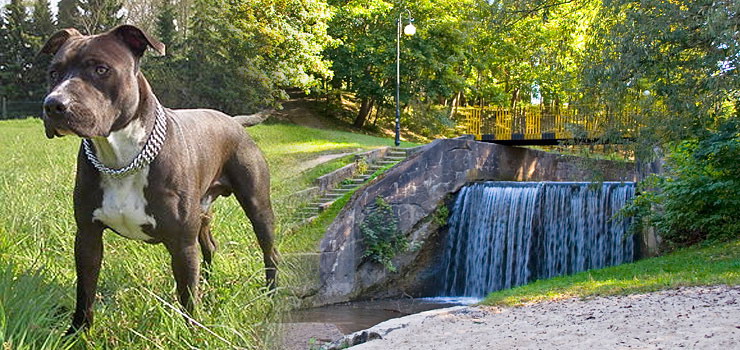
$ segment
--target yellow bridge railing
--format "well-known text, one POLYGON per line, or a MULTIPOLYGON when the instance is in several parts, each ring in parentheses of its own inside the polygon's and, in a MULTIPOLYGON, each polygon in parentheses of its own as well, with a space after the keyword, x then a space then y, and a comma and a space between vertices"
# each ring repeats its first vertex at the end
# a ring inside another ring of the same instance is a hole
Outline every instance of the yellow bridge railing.
POLYGON ((455 118, 467 134, 473 134, 478 140, 489 141, 515 141, 520 144, 555 143, 560 140, 577 139, 595 139, 604 135, 608 128, 618 128, 626 138, 635 125, 630 116, 625 114, 614 114, 606 111, 583 113, 574 107, 547 108, 540 106, 527 106, 518 108, 496 107, 458 107, 455 111, 455 118))

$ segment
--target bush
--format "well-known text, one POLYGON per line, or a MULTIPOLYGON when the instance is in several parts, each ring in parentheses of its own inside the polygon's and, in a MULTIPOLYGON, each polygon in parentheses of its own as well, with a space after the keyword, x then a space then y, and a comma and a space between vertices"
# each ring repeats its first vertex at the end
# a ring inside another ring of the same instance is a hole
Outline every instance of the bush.
POLYGON ((672 151, 666 162, 666 170, 664 174, 651 176, 641 186, 641 193, 627 209, 628 214, 644 217, 643 223, 656 227, 669 248, 686 246, 705 241, 726 241, 740 236, 740 168, 737 163, 740 158, 740 122, 736 117, 725 121, 714 131, 707 131, 698 139, 679 143, 672 151))
POLYGON ((396 254, 409 250, 409 241, 401 232, 398 228, 398 221, 390 205, 383 198, 377 197, 375 203, 369 213, 361 223, 360 228, 364 240, 365 250, 363 256, 383 265, 390 271, 395 271, 396 269, 391 260, 396 254))

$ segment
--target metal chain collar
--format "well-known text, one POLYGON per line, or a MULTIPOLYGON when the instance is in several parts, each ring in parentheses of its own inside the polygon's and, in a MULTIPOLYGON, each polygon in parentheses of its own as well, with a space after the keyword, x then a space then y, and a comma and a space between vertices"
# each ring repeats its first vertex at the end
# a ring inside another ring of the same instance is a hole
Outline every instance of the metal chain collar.
POLYGON ((148 138, 144 147, 134 158, 129 165, 116 169, 110 168, 103 164, 97 157, 93 150, 90 139, 83 139, 83 145, 85 154, 92 165, 100 172, 115 178, 120 178, 135 173, 152 162, 157 156, 165 140, 167 125, 163 107, 157 103, 155 124, 151 133, 148 138))

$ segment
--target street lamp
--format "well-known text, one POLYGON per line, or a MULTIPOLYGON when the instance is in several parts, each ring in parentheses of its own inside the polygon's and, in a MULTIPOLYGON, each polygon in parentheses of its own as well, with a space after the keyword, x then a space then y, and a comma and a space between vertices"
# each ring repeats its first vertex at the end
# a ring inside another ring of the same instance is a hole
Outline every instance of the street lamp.
MULTIPOLYGON (((395 145, 397 148, 400 144, 400 44, 402 28, 402 20, 403 10, 399 15, 397 23, 397 36, 396 79, 396 99, 395 97, 396 107, 395 132, 395 145)), ((403 29, 403 33, 406 35, 411 36, 416 33, 416 29, 413 23, 413 19, 409 10, 405 8, 405 10, 408 15, 408 24, 403 29)))

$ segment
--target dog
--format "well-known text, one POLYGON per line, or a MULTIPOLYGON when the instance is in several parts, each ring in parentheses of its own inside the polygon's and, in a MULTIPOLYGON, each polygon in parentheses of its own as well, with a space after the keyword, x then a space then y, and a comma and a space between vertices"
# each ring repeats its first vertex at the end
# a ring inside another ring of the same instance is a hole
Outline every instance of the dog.
POLYGON ((52 35, 39 53, 53 55, 48 73, 49 91, 43 102, 43 121, 47 138, 75 135, 83 139, 78 153, 73 202, 77 229, 74 247, 76 270, 76 306, 69 334, 88 327, 93 323, 93 306, 103 253, 102 232, 107 228, 125 237, 150 243, 163 243, 171 256, 171 265, 176 282, 178 299, 188 313, 192 313, 198 295, 197 288, 200 276, 199 245, 205 267, 210 266, 216 246, 209 227, 211 203, 218 197, 234 194, 252 224, 263 254, 267 286, 274 290, 277 271, 277 253, 274 247, 274 216, 270 199, 270 178, 267 164, 260 150, 243 128, 264 120, 264 114, 233 118, 215 110, 174 110, 165 108, 160 104, 140 69, 140 60, 147 49, 152 49, 163 56, 166 46, 134 25, 122 25, 102 34, 86 36, 73 29, 64 29, 52 35))

